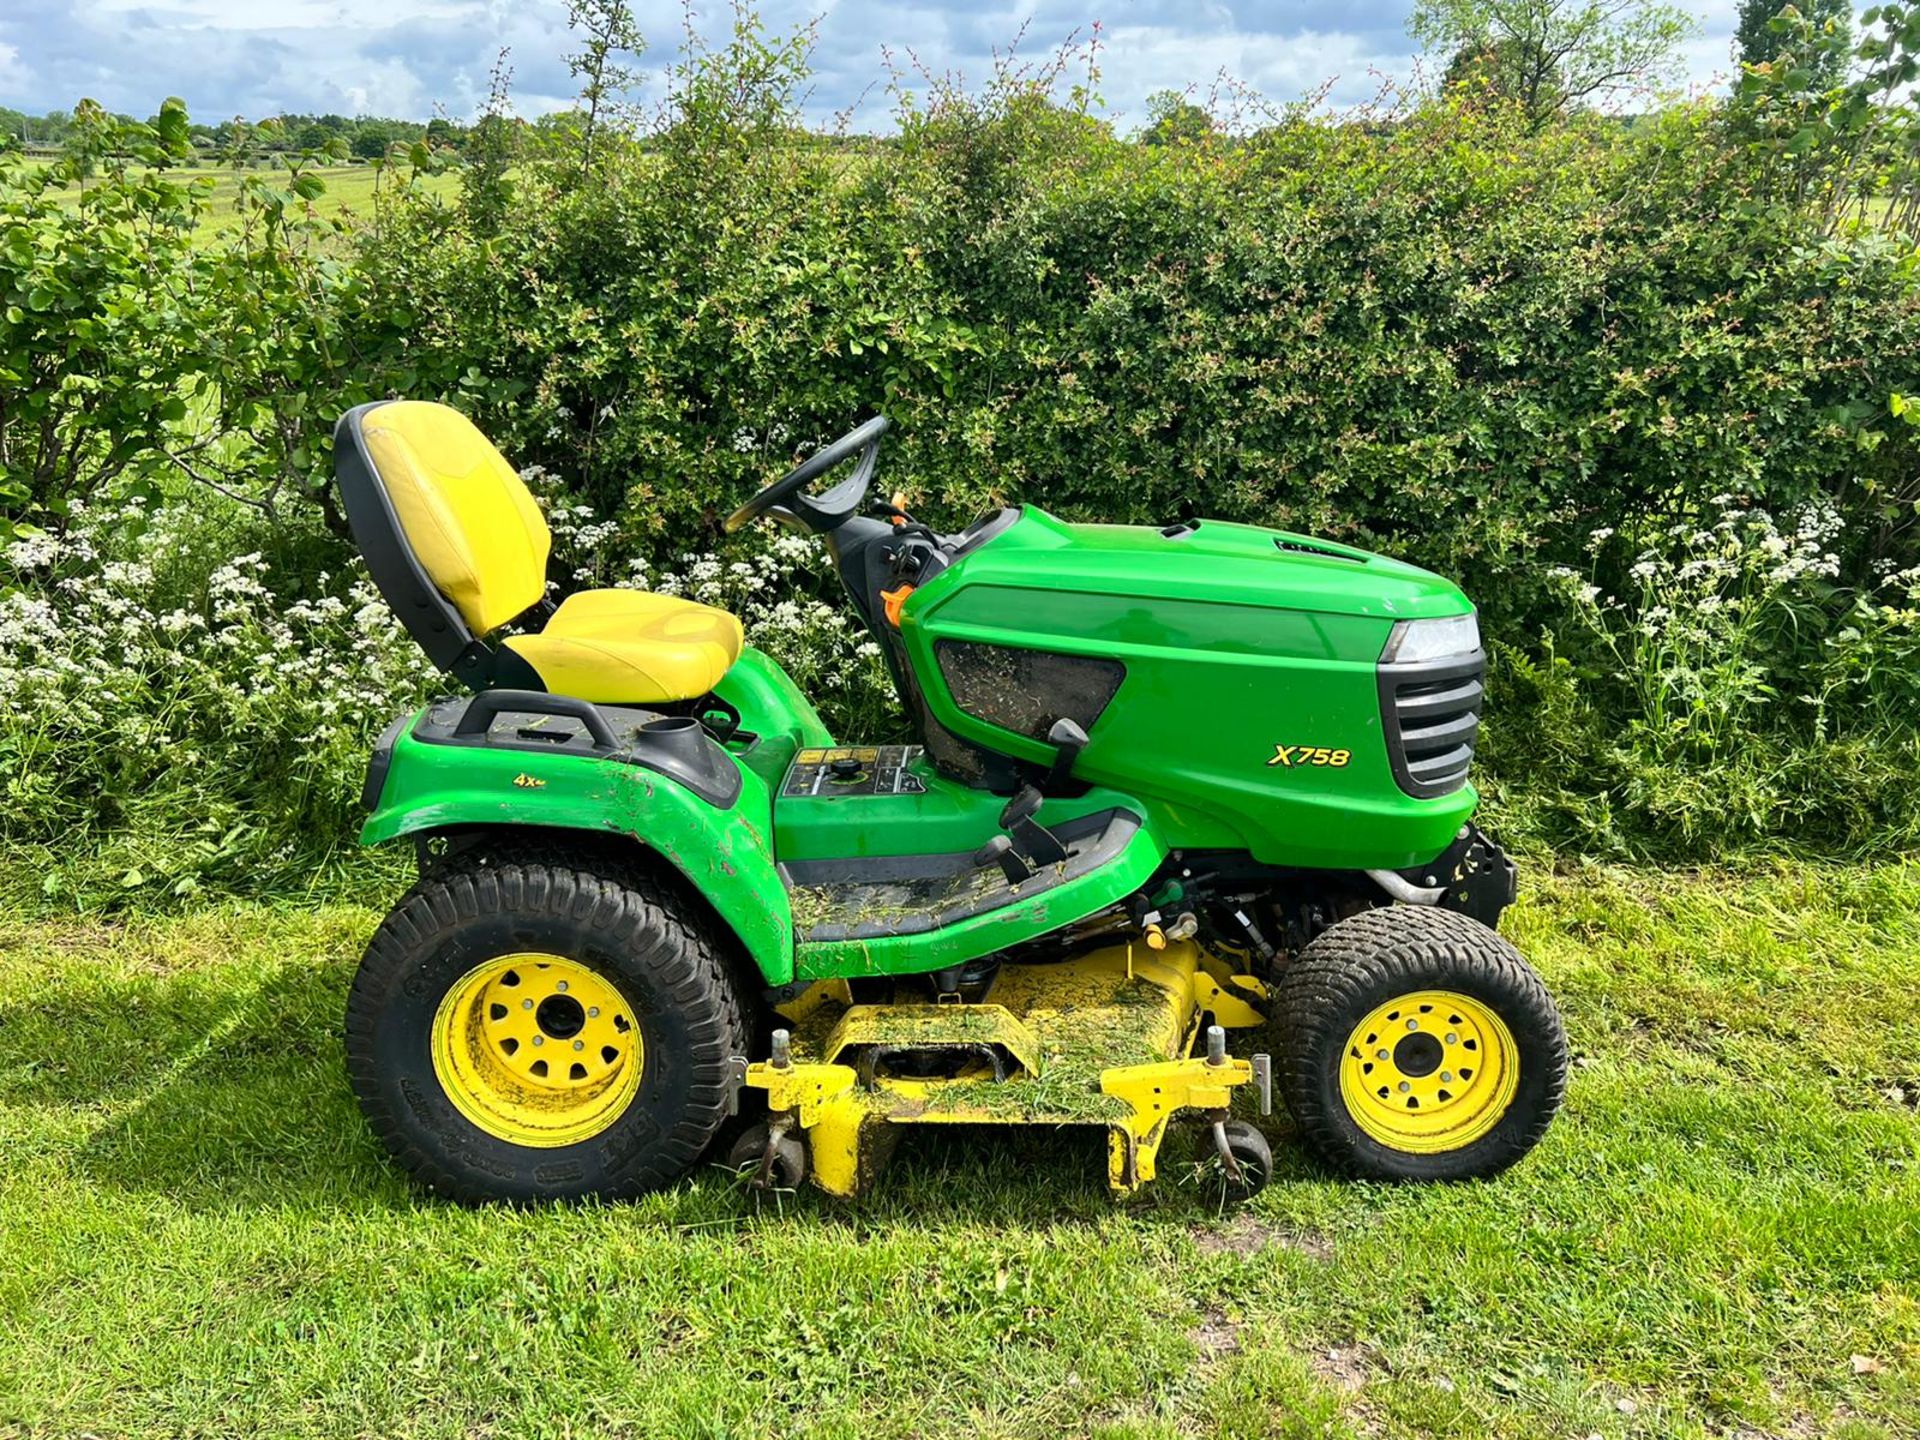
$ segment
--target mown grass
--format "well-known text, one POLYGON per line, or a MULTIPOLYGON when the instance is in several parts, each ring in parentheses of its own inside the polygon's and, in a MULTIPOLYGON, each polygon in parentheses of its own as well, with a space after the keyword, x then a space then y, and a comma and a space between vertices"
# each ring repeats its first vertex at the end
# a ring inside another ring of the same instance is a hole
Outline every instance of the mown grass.
POLYGON ((1705 877, 1600 869, 1540 879, 1510 925, 1564 1002, 1577 1058, 1566 1112, 1535 1157, 1489 1185, 1411 1189, 1333 1183, 1294 1148, 1275 1119, 1280 1175, 1245 1213, 1218 1213, 1200 1186, 1172 1176, 1131 1207, 1106 1200, 1097 1139, 1054 1132, 910 1137, 874 1197, 851 1209, 805 1195, 760 1203, 714 1169, 638 1205, 468 1212, 421 1198, 386 1167, 356 1115, 341 1076, 337 1017, 371 910, 240 908, 124 925, 0 919, 0 1432, 43 1434, 771 1435, 1424 1436, 1913 1436, 1920 1422, 1920 863, 1868 869, 1794 867, 1705 877))

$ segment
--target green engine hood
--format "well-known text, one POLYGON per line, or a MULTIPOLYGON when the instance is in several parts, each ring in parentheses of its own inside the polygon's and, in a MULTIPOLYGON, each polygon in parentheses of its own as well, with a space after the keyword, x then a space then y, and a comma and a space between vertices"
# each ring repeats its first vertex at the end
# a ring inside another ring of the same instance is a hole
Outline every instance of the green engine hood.
POLYGON ((1091 736, 1074 776, 1137 799, 1171 847, 1243 849, 1265 863, 1341 869, 1398 868, 1423 862, 1449 843, 1474 806, 1470 786, 1432 798, 1417 798, 1398 784, 1386 722, 1382 655, 1396 622, 1470 614, 1468 598, 1451 582, 1413 566, 1341 545, 1257 527, 1212 521, 1164 528, 1066 524, 1028 506, 1015 521, 924 582, 902 605, 900 634, 932 731, 962 766, 961 744, 1045 767, 1056 753, 1044 738, 1055 716, 1078 717, 1091 736), (1020 655, 1037 650, 1055 658, 1050 668, 1035 668, 1020 655))
POLYGON ((1472 607, 1453 583, 1415 566, 1333 542, 1260 527, 1209 520, 1164 529, 1102 524, 1067 524, 1029 505, 1016 524, 964 560, 970 583, 989 583, 1018 574, 1026 586, 1076 593, 1207 602, 1392 620, 1459 615, 1472 607))

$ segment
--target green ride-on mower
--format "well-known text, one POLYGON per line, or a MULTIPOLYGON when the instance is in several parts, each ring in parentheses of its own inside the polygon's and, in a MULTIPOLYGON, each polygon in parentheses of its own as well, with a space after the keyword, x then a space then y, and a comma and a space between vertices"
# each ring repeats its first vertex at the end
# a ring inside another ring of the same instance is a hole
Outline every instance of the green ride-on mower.
POLYGON ((1484 659, 1473 609, 1456 586, 1405 563, 1296 534, 1204 519, 1154 528, 1062 523, 1033 505, 999 509, 948 535, 867 497, 887 420, 871 419, 747 501, 726 523, 732 531, 763 515, 822 537, 856 613, 878 641, 918 744, 843 743, 730 613, 670 595, 617 589, 551 593, 547 525, 513 468, 464 416, 432 403, 362 405, 339 420, 335 463, 346 510, 375 582, 431 659, 470 692, 401 716, 382 734, 366 780, 364 841, 414 840, 421 877, 376 931, 352 986, 346 1027, 350 1078, 371 1125, 407 1171, 462 1200, 625 1196, 673 1182, 704 1156, 735 1113, 726 1163, 763 1185, 858 1192, 908 1124, 1095 1125, 1108 1133, 1109 1185, 1123 1194, 1152 1179, 1169 1124, 1183 1115, 1211 1129, 1196 1151, 1233 1192, 1252 1193, 1271 1173, 1263 1132, 1233 1110, 1268 1112, 1274 1081, 1310 1149, 1354 1177, 1437 1179, 1492 1175, 1538 1142, 1563 1094, 1566 1041, 1545 987, 1495 927, 1516 886, 1513 864, 1469 822, 1484 659), (1224 1032, 1277 1019, 1278 1062, 1229 1055, 1224 1032))

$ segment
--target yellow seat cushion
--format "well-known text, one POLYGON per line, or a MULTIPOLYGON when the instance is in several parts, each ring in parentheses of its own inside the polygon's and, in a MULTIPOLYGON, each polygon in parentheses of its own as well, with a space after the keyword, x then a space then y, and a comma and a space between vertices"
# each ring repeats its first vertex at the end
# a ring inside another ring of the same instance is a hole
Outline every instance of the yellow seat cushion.
POLYGON ((529 608, 544 596, 551 535, 535 501, 511 465, 464 414, 432 402, 399 401, 371 409, 362 425, 363 440, 410 548, 432 582, 458 610, 475 636, 485 636, 529 608))
POLYGON ((676 597, 643 591, 612 589, 577 592, 566 599, 538 634, 509 636, 503 643, 531 664, 550 693, 567 695, 597 703, 644 703, 698 698, 710 691, 739 657, 743 644, 742 625, 732 613, 676 597))

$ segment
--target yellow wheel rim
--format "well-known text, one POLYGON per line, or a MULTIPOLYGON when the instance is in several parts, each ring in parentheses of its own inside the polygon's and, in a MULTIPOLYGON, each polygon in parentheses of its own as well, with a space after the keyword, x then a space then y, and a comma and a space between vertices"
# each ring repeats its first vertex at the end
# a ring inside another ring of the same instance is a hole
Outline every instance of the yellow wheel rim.
POLYGON ((1361 1130, 1380 1144, 1405 1152, 1429 1154, 1460 1149, 1481 1138, 1497 1124, 1513 1099, 1519 1076, 1519 1053, 1508 1027, 1489 1006, 1455 991, 1427 990, 1400 996, 1374 1009, 1351 1032, 1341 1062, 1341 1091, 1347 1110, 1361 1130))
POLYGON ((637 1092, 643 1070, 642 1040, 633 1013, 617 989, 594 970, 559 955, 518 952, 490 960, 470 970, 445 994, 433 1021, 431 1048, 434 1071, 446 1095, 465 1117, 489 1135, 523 1146, 556 1147, 576 1143, 604 1131, 624 1112, 637 1092))

